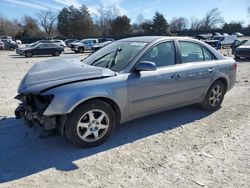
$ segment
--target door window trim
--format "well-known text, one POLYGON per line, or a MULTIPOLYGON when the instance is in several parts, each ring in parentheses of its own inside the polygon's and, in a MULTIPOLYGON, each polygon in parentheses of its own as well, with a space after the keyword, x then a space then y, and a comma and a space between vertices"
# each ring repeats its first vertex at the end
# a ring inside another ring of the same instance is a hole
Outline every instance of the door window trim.
POLYGON ((134 72, 135 68, 136 67, 138 63, 140 63, 143 57, 151 50, 158 45, 168 42, 172 42, 174 46, 175 60, 175 64, 171 65, 161 66, 162 67, 157 67, 157 69, 160 69, 172 66, 175 66, 179 64, 179 61, 177 51, 176 40, 163 40, 165 41, 161 41, 157 42, 144 52, 144 53, 140 58, 135 64, 131 70, 130 72, 134 72))

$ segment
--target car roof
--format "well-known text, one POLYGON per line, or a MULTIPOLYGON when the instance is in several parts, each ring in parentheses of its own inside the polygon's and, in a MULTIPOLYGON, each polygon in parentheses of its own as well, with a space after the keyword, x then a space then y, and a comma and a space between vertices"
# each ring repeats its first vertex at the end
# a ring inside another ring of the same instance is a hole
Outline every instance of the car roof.
POLYGON ((144 42, 149 43, 155 41, 164 39, 169 40, 181 39, 190 40, 195 40, 189 37, 180 37, 164 36, 142 36, 140 37, 132 37, 119 40, 119 41, 130 42, 144 42))

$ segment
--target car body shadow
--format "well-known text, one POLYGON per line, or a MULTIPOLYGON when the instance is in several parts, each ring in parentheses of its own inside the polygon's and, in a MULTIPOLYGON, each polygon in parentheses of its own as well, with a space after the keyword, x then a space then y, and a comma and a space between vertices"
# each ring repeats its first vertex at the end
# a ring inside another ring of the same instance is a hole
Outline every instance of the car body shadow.
POLYGON ((23 122, 14 118, 9 118, 0 122, 0 152, 1 150, 0 159, 0 183, 12 181, 52 168, 62 171, 69 171, 79 169, 73 162, 76 160, 91 156, 101 152, 107 151, 114 148, 140 140, 153 135, 160 134, 166 131, 180 127, 183 127, 188 124, 201 119, 211 114, 211 112, 203 111, 195 106, 192 106, 164 112, 151 116, 132 121, 121 125, 117 128, 113 136, 105 143, 97 147, 84 149, 75 147, 57 134, 55 136, 42 139, 39 138, 39 132, 36 128, 36 131, 25 126, 23 122))

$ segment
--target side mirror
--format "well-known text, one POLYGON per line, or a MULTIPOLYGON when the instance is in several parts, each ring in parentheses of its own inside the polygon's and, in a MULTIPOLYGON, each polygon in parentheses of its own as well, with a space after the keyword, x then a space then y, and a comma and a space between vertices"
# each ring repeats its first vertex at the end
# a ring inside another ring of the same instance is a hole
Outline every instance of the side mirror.
POLYGON ((150 61, 143 61, 141 62, 137 65, 135 70, 140 71, 155 71, 156 69, 157 68, 155 63, 150 61))

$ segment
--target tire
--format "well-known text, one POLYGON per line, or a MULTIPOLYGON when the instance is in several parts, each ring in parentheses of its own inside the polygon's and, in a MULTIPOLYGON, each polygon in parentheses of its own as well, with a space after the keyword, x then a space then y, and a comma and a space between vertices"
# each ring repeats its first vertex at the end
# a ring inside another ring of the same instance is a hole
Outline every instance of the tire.
POLYGON ((78 49, 79 54, 80 53, 84 53, 84 49, 85 48, 81 47, 79 48, 78 49))
POLYGON ((28 57, 32 57, 33 53, 32 55, 32 52, 25 52, 25 57, 30 58, 28 57))
POLYGON ((60 56, 60 53, 57 49, 55 52, 54 50, 53 56, 60 56))
POLYGON ((201 107, 206 110, 210 111, 214 111, 219 109, 224 98, 224 96, 226 92, 226 88, 224 84, 221 80, 217 80, 210 86, 209 90, 208 90, 203 102, 201 103, 201 107))
POLYGON ((90 147, 97 146, 103 143, 111 136, 115 129, 116 125, 116 118, 115 113, 111 106, 107 103, 99 100, 94 100, 83 104, 77 108, 70 114, 66 124, 66 128, 65 128, 67 139, 74 144, 81 147, 90 147))
POLYGON ((10 51, 14 51, 15 48, 14 47, 10 47, 9 49, 10 51))

